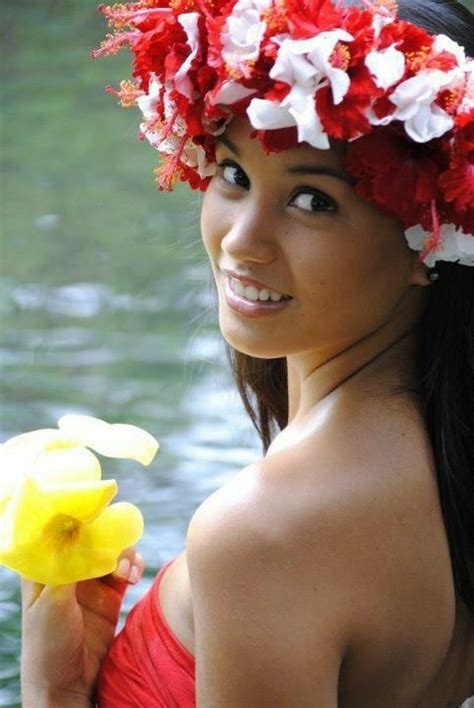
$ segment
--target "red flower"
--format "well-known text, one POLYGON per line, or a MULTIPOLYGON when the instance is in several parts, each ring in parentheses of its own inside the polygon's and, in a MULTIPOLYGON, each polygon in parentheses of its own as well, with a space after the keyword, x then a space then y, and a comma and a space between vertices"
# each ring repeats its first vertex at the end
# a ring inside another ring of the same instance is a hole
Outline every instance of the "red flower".
POLYGON ((474 125, 474 108, 472 108, 468 111, 462 112, 457 115, 455 119, 456 126, 459 128, 464 128, 470 125, 474 125))
POLYGON ((445 201, 452 202, 454 206, 460 213, 469 210, 474 210, 474 153, 469 155, 459 155, 453 159, 448 169, 440 177, 439 183, 442 190, 445 201))
POLYGON ((371 134, 362 137, 350 144, 344 159, 344 164, 348 172, 357 179, 355 188, 359 195, 380 208, 387 213, 402 220, 406 228, 421 223, 429 230, 431 217, 430 203, 438 195, 438 176, 443 167, 436 159, 438 153, 430 146, 415 144, 406 138, 401 130, 396 126, 376 128, 371 134), (406 195, 412 195, 409 200, 406 195))
POLYGON ((187 38, 184 30, 174 16, 169 16, 164 19, 160 20, 153 29, 148 31, 141 36, 140 40, 136 42, 130 47, 135 56, 133 64, 133 75, 139 78, 143 89, 147 92, 151 73, 155 73, 163 83, 165 79, 167 56, 171 53, 175 46, 185 44, 187 38))
POLYGON ((351 78, 350 87, 342 102, 338 105, 334 104, 330 86, 325 86, 317 91, 315 99, 316 108, 324 130, 333 137, 342 140, 349 140, 370 132, 372 128, 365 114, 375 94, 382 92, 376 87, 369 71, 362 63, 355 71, 350 72, 351 78))
POLYGON ((348 54, 348 58, 346 70, 350 79, 350 87, 341 104, 335 105, 332 96, 332 91, 329 86, 324 87, 317 92, 315 105, 325 131, 333 137, 343 140, 352 139, 371 131, 371 126, 365 114, 367 110, 376 97, 384 93, 376 86, 370 72, 365 64, 365 58, 373 43, 374 33, 372 26, 372 14, 368 11, 361 10, 355 7, 350 7, 346 12, 344 27, 354 38, 351 42, 341 43, 336 47, 335 52, 341 45, 348 54))
POLYGON ((369 51, 373 48, 374 38, 374 31, 372 27, 373 17, 371 12, 355 7, 348 7, 346 17, 344 23, 344 29, 352 35, 354 39, 349 45, 351 57, 351 64, 354 65, 364 61, 369 51))
POLYGON ((282 151, 289 148, 294 147, 298 144, 296 127, 290 127, 277 130, 253 130, 251 133, 251 137, 259 137, 263 150, 265 154, 282 151))
POLYGON ((287 5, 287 11, 288 25, 293 39, 304 39, 313 37, 323 31, 331 30, 341 26, 343 17, 343 11, 340 7, 336 7, 331 0, 288 0, 287 5))
POLYGON ((394 44, 396 45, 397 49, 405 55, 406 65, 405 79, 413 75, 422 68, 427 68, 427 64, 432 54, 432 48, 434 40, 425 30, 402 20, 396 20, 396 21, 384 27, 379 38, 379 49, 382 50, 394 44))

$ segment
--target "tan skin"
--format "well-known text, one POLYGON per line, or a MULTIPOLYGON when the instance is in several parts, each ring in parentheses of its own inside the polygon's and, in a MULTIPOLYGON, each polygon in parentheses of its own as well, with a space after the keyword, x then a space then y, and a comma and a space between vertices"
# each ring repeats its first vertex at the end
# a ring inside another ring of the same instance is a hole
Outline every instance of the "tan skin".
POLYGON ((90 705, 99 669, 113 638, 117 624, 121 605, 128 586, 139 582, 144 570, 144 559, 132 547, 124 550, 118 560, 117 569, 114 573, 105 577, 57 587, 48 587, 25 580, 21 581, 22 599, 22 631, 23 639, 21 663, 22 708, 72 708, 90 705))
MULTIPOLYGON (((217 148, 217 162, 233 162, 219 168, 204 197, 201 232, 218 288, 220 332, 238 350, 261 358, 287 357, 289 378, 289 424, 273 442, 264 459, 240 471, 197 510, 188 529, 187 547, 163 577, 158 600, 173 632, 197 659, 196 691, 198 708, 402 708, 445 708, 474 694, 474 619, 455 595, 445 531, 439 506, 432 456, 416 398, 410 393, 395 395, 392 387, 413 383, 414 329, 424 309, 430 284, 426 268, 407 247, 400 224, 361 200, 346 180, 326 175, 289 173, 298 166, 330 168, 343 173, 339 147, 323 152, 304 144, 283 153, 265 155, 244 121, 234 119, 217 148), (269 317, 251 319, 231 309, 225 300, 223 268, 229 268, 294 298, 287 308, 269 317)), ((51 695, 59 691, 65 706, 68 687, 87 697, 95 676, 90 664, 87 680, 77 675, 70 686, 49 683, 53 658, 49 657, 34 681, 43 681, 51 695)), ((25 632, 24 681, 35 672, 28 648, 35 635, 47 636, 42 620, 34 617, 25 632)), ((113 615, 93 631, 102 638, 93 663, 104 653, 120 602, 115 595, 113 615)), ((87 603, 96 623, 100 598, 91 584, 87 603)), ((62 611, 43 595, 50 623, 62 611)))

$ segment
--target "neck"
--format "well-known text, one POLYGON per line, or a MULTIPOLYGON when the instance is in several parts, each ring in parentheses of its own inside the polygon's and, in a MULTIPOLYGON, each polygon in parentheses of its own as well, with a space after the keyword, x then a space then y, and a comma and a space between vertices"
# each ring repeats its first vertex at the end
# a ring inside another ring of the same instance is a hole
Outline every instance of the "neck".
POLYGON ((363 382, 364 386, 374 384, 388 391, 388 386, 414 384, 415 329, 417 319, 413 315, 409 318, 403 317, 385 324, 356 341, 335 345, 331 349, 306 352, 288 357, 289 423, 301 421, 324 399, 337 389, 350 387, 356 389, 363 382))

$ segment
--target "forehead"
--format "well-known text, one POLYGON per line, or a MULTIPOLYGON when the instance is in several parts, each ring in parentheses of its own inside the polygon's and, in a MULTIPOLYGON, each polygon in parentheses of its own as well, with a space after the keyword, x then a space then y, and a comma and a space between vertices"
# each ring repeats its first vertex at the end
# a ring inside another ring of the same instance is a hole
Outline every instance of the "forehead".
MULTIPOLYGON (((317 149, 307 143, 301 143, 294 147, 279 152, 265 153, 258 137, 251 138, 253 129, 248 119, 235 117, 227 127, 222 136, 223 139, 233 144, 243 158, 264 164, 266 169, 271 165, 275 167, 282 167, 298 164, 305 164, 309 166, 324 166, 334 168, 343 173, 343 158, 346 147, 345 143, 331 140, 331 148, 326 150, 317 149)), ((217 136, 217 145, 222 141, 217 136)))

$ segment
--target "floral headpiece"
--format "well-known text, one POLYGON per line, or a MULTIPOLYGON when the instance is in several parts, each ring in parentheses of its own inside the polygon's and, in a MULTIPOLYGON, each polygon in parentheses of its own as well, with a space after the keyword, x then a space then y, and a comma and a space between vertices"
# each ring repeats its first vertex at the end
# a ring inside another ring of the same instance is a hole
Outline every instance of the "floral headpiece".
POLYGON ((127 44, 133 53, 133 81, 122 81, 119 92, 108 86, 107 90, 119 97, 122 106, 138 105, 144 115, 139 137, 146 138, 164 159, 156 172, 159 189, 170 190, 176 180, 188 182, 193 189, 205 190, 215 170, 215 137, 222 133, 235 115, 248 118, 266 153, 292 147, 303 141, 319 149, 329 149, 331 138, 349 142, 344 160, 346 171, 356 179, 355 189, 362 197, 403 222, 410 247, 421 252, 420 257, 429 267, 441 259, 474 266, 474 62, 460 45, 444 35, 435 35, 398 18, 395 0, 362 0, 360 7, 346 5, 340 0, 144 0, 137 2, 98 7, 115 30, 91 56, 111 55, 127 44))

